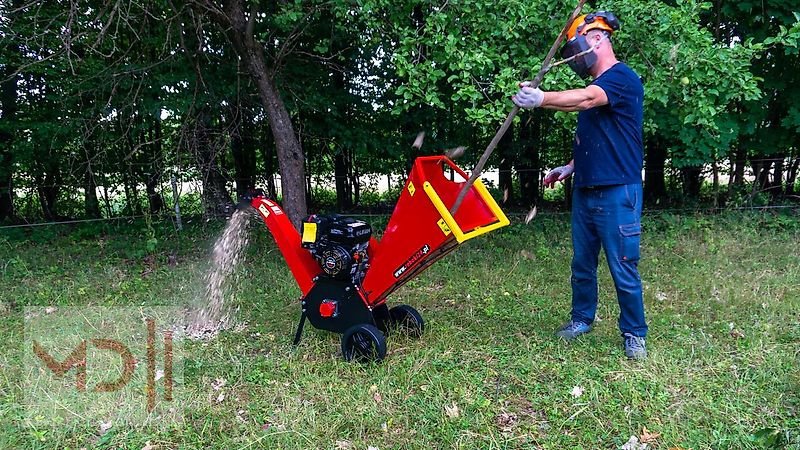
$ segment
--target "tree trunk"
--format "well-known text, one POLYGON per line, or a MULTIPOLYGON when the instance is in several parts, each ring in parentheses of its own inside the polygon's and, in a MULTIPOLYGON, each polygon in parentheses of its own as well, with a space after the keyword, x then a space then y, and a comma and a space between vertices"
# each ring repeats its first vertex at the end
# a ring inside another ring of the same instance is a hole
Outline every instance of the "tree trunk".
MULTIPOLYGON (((307 207, 304 182, 305 178, 304 155, 293 129, 291 118, 274 82, 274 72, 268 69, 262 44, 255 39, 253 32, 253 23, 246 20, 242 0, 226 0, 224 4, 225 14, 214 16, 227 33, 238 54, 246 64, 249 72, 258 90, 260 99, 266 111, 275 142, 281 177, 283 208, 295 227, 299 228, 301 221, 307 213, 307 207)), ((254 21, 257 11, 253 10, 248 16, 254 21)))
POLYGON ((164 208, 164 201, 162 196, 157 189, 160 185, 162 168, 161 160, 163 153, 163 149, 161 123, 161 119, 157 114, 153 119, 151 130, 151 144, 147 145, 150 147, 149 164, 149 173, 146 174, 145 183, 150 214, 159 214, 164 208))
POLYGON ((712 164, 713 191, 713 207, 718 209, 719 203, 719 184, 718 163, 715 155, 712 164))
POLYGON ((745 146, 740 142, 733 156, 732 164, 733 170, 731 185, 731 187, 736 187, 744 184, 744 173, 747 162, 747 154, 745 146))
MULTIPOLYGON (((292 128, 291 120, 283 102, 266 74, 262 74, 257 82, 268 113, 270 125, 275 142, 281 179, 282 196, 284 209, 294 225, 299 228, 301 221, 307 214, 307 208, 305 192, 303 181, 305 177, 304 156, 292 128)), ((263 60, 257 60, 254 65, 265 70, 263 60)))
POLYGON ((350 173, 351 190, 353 194, 353 205, 358 205, 360 201, 361 188, 360 184, 359 175, 357 167, 355 163, 354 156, 348 159, 349 162, 348 169, 350 173))
POLYGON ((51 185, 45 185, 37 188, 37 192, 42 210, 43 218, 49 221, 56 220, 57 218, 56 210, 57 188, 51 185))
POLYGON ((784 192, 783 180, 784 168, 785 155, 781 154, 782 155, 777 156, 774 163, 775 167, 773 179, 771 185, 771 192, 773 200, 778 200, 783 196, 784 192))
POLYGON ((518 169, 518 175, 520 186, 520 198, 524 206, 529 207, 538 204, 540 182, 539 184, 540 164, 539 154, 543 149, 543 143, 541 126, 542 122, 542 115, 540 110, 536 109, 529 113, 530 120, 520 126, 520 131, 519 140, 522 147, 522 155, 518 169))
POLYGON ((101 214, 99 200, 97 194, 97 186, 94 174, 92 170, 91 164, 88 163, 84 175, 84 199, 85 213, 88 218, 100 218, 101 214))
POLYGON ((239 122, 231 138, 231 151, 233 158, 235 173, 235 178, 237 197, 241 198, 250 190, 255 188, 255 174, 256 164, 255 141, 253 134, 253 129, 250 117, 240 105, 239 122))
POLYGON ((344 148, 340 148, 334 155, 334 169, 335 183, 337 202, 337 209, 340 211, 347 211, 353 207, 353 199, 351 187, 348 178, 349 172, 344 148))
POLYGON ((503 205, 508 205, 513 204, 514 193, 513 190, 513 175, 514 151, 513 147, 514 139, 514 124, 512 123, 508 130, 498 143, 498 148, 501 159, 499 166, 499 176, 498 183, 500 191, 503 192, 503 205))
POLYGON ((648 139, 645 156, 644 199, 646 203, 653 205, 660 204, 666 197, 665 170, 665 163, 667 156, 666 148, 662 140, 657 137, 648 139))
POLYGON ((761 160, 753 160, 752 164, 754 176, 754 180, 750 195, 751 201, 759 192, 763 192, 769 188, 769 174, 772 163, 772 160, 759 159, 761 160))
MULTIPOLYGON (((14 134, 11 125, 15 119, 17 108, 17 80, 19 76, 10 76, 17 69, 6 62, 0 70, 0 108, 2 108, 3 122, 0 126, 0 221, 7 219, 13 219, 15 214, 14 207, 14 194, 13 177, 14 171, 12 150, 14 134)), ((6 47, 9 54, 19 52, 17 44, 10 44, 6 47)))
MULTIPOLYGON (((346 139, 337 140, 337 145, 334 151, 333 161, 334 165, 334 172, 337 207, 338 211, 345 211, 350 210, 353 206, 353 191, 349 175, 351 172, 349 165, 350 142, 346 139)), ((350 122, 352 115, 351 106, 349 102, 345 101, 334 101, 331 105, 333 116, 345 122, 350 122)), ((338 91, 347 92, 347 81, 345 71, 336 70, 331 72, 331 80, 333 89, 338 91)), ((337 39, 336 48, 332 51, 342 51, 341 43, 337 39)))
POLYGON ((220 147, 212 143, 210 130, 211 122, 206 111, 200 110, 196 119, 193 131, 193 138, 191 139, 192 151, 196 158, 197 165, 200 170, 202 182, 202 194, 205 212, 206 216, 215 217, 227 215, 233 206, 233 202, 227 190, 225 180, 219 164, 218 157, 221 152, 220 147))
POLYGON ((13 157, 10 149, 11 139, 10 133, 5 137, 0 131, 0 146, 4 147, 0 152, 0 221, 8 219, 13 219, 15 215, 14 204, 13 167, 13 157))
POLYGON ((163 198, 157 190, 159 183, 159 177, 151 173, 148 175, 146 185, 146 190, 148 198, 149 212, 151 214, 158 214, 163 210, 164 206, 163 198))
POLYGON ((685 167, 681 169, 681 173, 683 185, 683 191, 686 199, 699 200, 702 181, 701 182, 702 167, 685 167))
POLYGON ((134 140, 134 135, 132 122, 136 121, 135 116, 125 117, 124 119, 131 121, 127 126, 123 123, 123 117, 120 114, 117 119, 120 130, 125 130, 124 135, 126 144, 125 153, 131 156, 123 161, 125 165, 125 170, 123 174, 123 180, 128 212, 129 215, 142 215, 142 211, 138 196, 138 184, 137 171, 130 159, 136 154, 136 143, 134 140))
POLYGON ((60 217, 57 213, 56 205, 58 197, 61 177, 58 166, 48 159, 47 165, 37 164, 38 168, 38 172, 35 178, 37 185, 37 193, 41 206, 44 219, 49 220, 58 220, 60 217))
POLYGON ((786 197, 793 196, 795 193, 795 184, 797 179, 798 171, 800 168, 800 157, 796 157, 790 164, 789 168, 787 172, 786 187, 786 197))
POLYGON ((773 160, 765 160, 760 164, 760 168, 756 177, 756 184, 759 190, 766 191, 770 186, 770 171, 773 164, 773 160))
POLYGON ((123 179, 124 188, 128 212, 129 215, 141 215, 142 211, 138 196, 138 190, 135 176, 133 175, 131 165, 127 163, 123 179))
POLYGON ((103 183, 102 187, 103 197, 103 201, 105 208, 106 213, 109 218, 113 216, 113 213, 109 196, 108 188, 109 182, 107 176, 103 176, 103 183))

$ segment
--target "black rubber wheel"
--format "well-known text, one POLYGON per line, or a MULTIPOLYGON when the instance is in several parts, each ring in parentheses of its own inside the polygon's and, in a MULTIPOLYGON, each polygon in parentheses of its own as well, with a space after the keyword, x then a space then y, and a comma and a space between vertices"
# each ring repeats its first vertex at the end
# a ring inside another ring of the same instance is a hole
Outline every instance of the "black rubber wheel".
POLYGON ((398 305, 390 309, 390 315, 393 328, 398 331, 412 337, 420 337, 424 331, 424 320, 417 310, 408 305, 398 305))
POLYGON ((373 361, 378 362, 384 359, 387 352, 386 339, 383 333, 376 326, 369 324, 357 324, 346 330, 341 339, 342 351, 343 356, 346 361, 368 362, 373 361))
POLYGON ((376 307, 372 311, 373 319, 376 325, 381 332, 388 338, 391 334, 392 322, 388 306, 384 303, 383 303, 376 307))

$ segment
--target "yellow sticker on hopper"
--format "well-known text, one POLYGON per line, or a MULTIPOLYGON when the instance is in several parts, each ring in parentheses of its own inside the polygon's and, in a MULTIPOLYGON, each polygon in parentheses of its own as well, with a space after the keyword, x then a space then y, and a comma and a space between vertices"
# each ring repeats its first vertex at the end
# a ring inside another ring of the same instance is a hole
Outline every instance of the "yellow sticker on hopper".
POLYGON ((451 230, 450 229, 444 220, 445 219, 440 219, 437 223, 438 225, 446 236, 451 234, 451 230))

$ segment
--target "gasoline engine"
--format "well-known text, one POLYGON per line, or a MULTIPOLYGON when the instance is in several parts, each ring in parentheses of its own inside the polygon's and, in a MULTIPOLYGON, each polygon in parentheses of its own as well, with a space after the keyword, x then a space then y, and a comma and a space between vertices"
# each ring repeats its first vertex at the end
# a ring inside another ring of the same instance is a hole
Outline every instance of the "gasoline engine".
POLYGON ((337 215, 318 215, 314 214, 303 221, 302 247, 308 249, 326 276, 332 279, 344 281, 351 281, 356 287, 360 285, 369 266, 367 250, 372 232, 370 225, 362 221, 337 215))

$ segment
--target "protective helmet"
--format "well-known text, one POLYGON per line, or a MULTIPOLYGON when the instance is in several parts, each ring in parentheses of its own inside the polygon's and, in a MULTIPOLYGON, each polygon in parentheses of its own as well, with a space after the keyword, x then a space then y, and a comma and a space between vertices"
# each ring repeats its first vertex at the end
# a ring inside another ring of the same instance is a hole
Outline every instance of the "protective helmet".
MULTIPOLYGON (((612 33, 620 28, 619 21, 613 13, 605 11, 598 11, 593 13, 580 16, 575 19, 568 30, 567 37, 567 41, 561 52, 562 58, 568 58, 591 49, 591 47, 584 36, 592 29, 598 29, 612 33)), ((595 64, 597 57, 592 51, 569 61, 569 65, 580 77, 584 78, 588 76, 590 68, 595 64)))
POLYGON ((600 29, 612 33, 621 27, 617 18, 613 13, 605 11, 598 11, 596 12, 580 16, 575 19, 568 30, 567 39, 571 40, 575 38, 576 34, 585 35, 592 29, 600 29))

